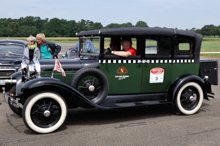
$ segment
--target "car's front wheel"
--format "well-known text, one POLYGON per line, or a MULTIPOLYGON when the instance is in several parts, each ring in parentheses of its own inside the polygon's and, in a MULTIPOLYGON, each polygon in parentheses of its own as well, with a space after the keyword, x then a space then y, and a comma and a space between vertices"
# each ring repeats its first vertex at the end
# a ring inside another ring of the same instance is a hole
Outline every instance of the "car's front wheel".
POLYGON ((176 106, 179 112, 186 115, 191 115, 197 112, 200 108, 203 102, 203 100, 204 96, 203 91, 201 87, 198 83, 192 82, 187 82, 189 83, 185 83, 178 91, 176 99, 176 106))
POLYGON ((64 122, 66 118, 67 114, 67 106, 65 101, 59 94, 51 92, 47 91, 49 92, 41 92, 33 95, 27 99, 24 105, 22 113, 23 120, 25 124, 29 129, 34 131, 38 133, 49 133, 54 131, 58 129, 64 122))

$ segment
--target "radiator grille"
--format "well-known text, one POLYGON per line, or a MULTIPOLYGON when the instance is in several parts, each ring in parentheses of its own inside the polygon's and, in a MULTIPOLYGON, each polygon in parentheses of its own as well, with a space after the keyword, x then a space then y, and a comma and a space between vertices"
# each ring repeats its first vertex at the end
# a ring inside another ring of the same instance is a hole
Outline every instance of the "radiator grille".
POLYGON ((5 77, 7 77, 16 72, 14 71, 16 70, 7 70, 3 71, 0 71, 0 78, 5 77))

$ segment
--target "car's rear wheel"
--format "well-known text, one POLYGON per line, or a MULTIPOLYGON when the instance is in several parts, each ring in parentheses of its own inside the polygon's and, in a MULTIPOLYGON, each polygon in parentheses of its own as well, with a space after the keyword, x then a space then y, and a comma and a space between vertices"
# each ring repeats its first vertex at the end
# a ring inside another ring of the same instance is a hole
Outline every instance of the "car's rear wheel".
POLYGON ((64 122, 66 118, 67 114, 67 107, 66 103, 62 97, 59 94, 50 92, 42 92, 33 95, 26 100, 22 113, 23 120, 25 124, 29 129, 38 133, 49 133, 54 131, 58 129, 64 122))
POLYGON ((203 102, 203 100, 204 96, 203 91, 201 87, 198 83, 193 82, 189 82, 185 84, 178 90, 178 91, 176 99, 176 106, 179 112, 183 113, 181 114, 190 115, 196 113, 200 108, 203 102))
POLYGON ((76 89, 88 99, 97 104, 99 104, 104 100, 108 93, 109 87, 108 80, 104 73, 99 70, 100 69, 94 68, 85 68, 76 72, 76 73, 72 78, 71 82, 71 86, 76 89))
MULTIPOLYGON (((9 106, 12 111, 16 114, 20 116, 22 116, 22 108, 19 107, 19 108, 14 107, 14 106, 9 103, 9 106)), ((10 89, 9 94, 14 94, 15 96, 16 90, 16 85, 15 85, 10 89)))

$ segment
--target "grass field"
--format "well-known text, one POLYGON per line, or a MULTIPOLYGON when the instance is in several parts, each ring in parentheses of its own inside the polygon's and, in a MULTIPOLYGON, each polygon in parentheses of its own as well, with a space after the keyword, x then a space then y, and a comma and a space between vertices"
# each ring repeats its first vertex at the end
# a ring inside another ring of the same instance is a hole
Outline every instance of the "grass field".
POLYGON ((201 56, 211 56, 215 57, 213 56, 219 56, 220 58, 220 38, 204 38, 202 44, 201 48, 201 52, 219 52, 219 54, 201 54, 201 56))
MULTIPOLYGON (((219 52, 219 54, 201 54, 201 56, 219 56, 220 58, 220 38, 205 38, 207 37, 203 38, 203 40, 201 48, 201 52, 219 52)), ((77 43, 78 39, 78 37, 46 37, 47 41, 50 41, 56 43, 77 43)), ((22 40, 26 41, 26 37, 10 37, 10 39, 13 39, 22 40)), ((7 39, 7 37, 0 37, 0 39, 7 39)), ((108 42, 107 44, 109 44, 108 42)))
MULTIPOLYGON (((46 37, 46 40, 49 41, 56 43, 77 43, 78 39, 79 41, 78 37, 46 37)), ((10 37, 9 39, 21 40, 26 41, 27 41, 27 37, 10 37)), ((7 37, 0 37, 0 39, 7 39, 7 37)))

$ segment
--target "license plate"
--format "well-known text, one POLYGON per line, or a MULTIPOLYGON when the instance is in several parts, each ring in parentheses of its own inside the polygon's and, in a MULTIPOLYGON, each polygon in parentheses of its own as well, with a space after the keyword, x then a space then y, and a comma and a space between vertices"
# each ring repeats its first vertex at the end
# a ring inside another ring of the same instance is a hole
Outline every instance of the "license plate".
POLYGON ((0 80, 0 85, 5 85, 5 80, 0 80))

